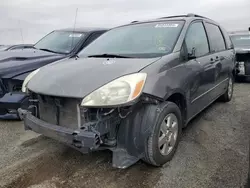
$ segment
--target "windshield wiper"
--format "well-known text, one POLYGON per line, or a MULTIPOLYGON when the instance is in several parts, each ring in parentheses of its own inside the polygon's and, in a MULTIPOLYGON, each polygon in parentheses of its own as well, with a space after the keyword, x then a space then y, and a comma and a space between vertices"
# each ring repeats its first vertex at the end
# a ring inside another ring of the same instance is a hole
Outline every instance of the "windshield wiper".
POLYGON ((54 53, 61 54, 65 54, 63 53, 62 53, 51 50, 43 48, 42 48, 38 50, 41 50, 54 53))
POLYGON ((101 57, 108 58, 131 58, 131 57, 119 55, 117 54, 95 54, 97 55, 93 55, 87 56, 91 58, 92 57, 96 57, 99 58, 97 57, 103 58, 101 57))

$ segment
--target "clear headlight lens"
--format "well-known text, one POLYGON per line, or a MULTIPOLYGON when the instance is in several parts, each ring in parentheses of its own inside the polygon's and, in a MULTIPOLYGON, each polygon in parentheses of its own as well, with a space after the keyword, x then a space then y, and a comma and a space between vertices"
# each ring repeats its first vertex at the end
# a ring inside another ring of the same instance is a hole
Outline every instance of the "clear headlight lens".
POLYGON ((25 79, 22 85, 22 92, 27 92, 27 85, 28 83, 35 74, 37 74, 37 72, 41 69, 36 69, 36 70, 30 73, 25 79))
POLYGON ((141 93, 145 83, 146 79, 146 73, 137 73, 135 74, 127 75, 119 78, 107 84, 96 90, 87 96, 83 99, 81 105, 84 106, 107 106, 118 105, 126 103, 132 101, 138 97, 141 93))

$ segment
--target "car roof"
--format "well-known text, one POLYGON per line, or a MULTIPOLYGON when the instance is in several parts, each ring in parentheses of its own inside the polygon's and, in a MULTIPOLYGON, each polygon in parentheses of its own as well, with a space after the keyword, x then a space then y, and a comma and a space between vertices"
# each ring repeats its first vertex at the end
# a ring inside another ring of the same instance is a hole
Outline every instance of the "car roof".
POLYGON ((154 22, 164 21, 168 21, 183 20, 191 22, 191 21, 199 19, 206 20, 210 22, 212 22, 218 25, 219 24, 214 21, 206 17, 191 13, 188 14, 184 15, 179 15, 163 17, 158 18, 144 21, 133 21, 129 24, 147 23, 154 22))
POLYGON ((105 28, 101 28, 89 27, 85 27, 83 28, 68 28, 56 30, 57 31, 70 31, 68 32, 72 31, 73 33, 73 31, 78 32, 89 32, 102 31, 106 31, 109 29, 105 28))

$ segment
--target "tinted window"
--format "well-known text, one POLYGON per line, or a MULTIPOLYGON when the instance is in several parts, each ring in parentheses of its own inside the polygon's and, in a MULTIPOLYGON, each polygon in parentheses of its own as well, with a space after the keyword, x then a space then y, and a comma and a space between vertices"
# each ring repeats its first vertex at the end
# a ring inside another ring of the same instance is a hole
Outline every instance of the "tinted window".
POLYGON ((225 44, 225 42, 223 36, 219 27, 215 25, 206 23, 207 30, 211 45, 211 50, 212 52, 216 52, 221 51, 226 49, 225 44))
POLYGON ((165 21, 167 22, 148 23, 138 24, 125 26, 116 28, 106 32, 94 41, 80 52, 79 56, 85 56, 105 54, 112 54, 125 56, 139 58, 146 58, 162 56, 172 52, 174 46, 184 23, 183 21, 165 21))
POLYGON ((200 22, 196 22, 198 23, 193 23, 189 28, 187 33, 185 41, 186 43, 187 50, 189 54, 192 54, 192 51, 195 47, 195 54, 197 57, 202 56, 209 53, 209 47, 207 38, 203 24, 200 22))
POLYGON ((66 54, 71 52, 76 46, 79 42, 85 35, 84 33, 71 32, 65 31, 54 31, 46 36, 37 43, 34 47, 38 49, 45 49, 53 51, 56 53, 64 53, 66 54))

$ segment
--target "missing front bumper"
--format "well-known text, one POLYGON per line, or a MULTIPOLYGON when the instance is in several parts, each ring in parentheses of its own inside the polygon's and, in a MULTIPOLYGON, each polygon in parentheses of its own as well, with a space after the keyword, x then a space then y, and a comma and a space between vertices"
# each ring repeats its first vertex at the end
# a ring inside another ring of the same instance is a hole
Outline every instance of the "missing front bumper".
MULTIPOLYGON (((100 136, 102 135, 99 133, 107 129, 107 125, 106 127, 105 124, 102 124, 103 130, 99 130, 81 129, 74 130, 73 128, 69 128, 56 125, 48 123, 39 119, 32 115, 31 111, 20 109, 18 109, 19 116, 24 120, 24 126, 26 130, 31 130, 38 133, 66 144, 71 147, 83 153, 88 153, 92 151, 99 150, 108 149, 113 152, 112 162, 112 166, 116 168, 123 168, 121 169, 127 168, 132 165, 136 163, 141 157, 140 155, 134 155, 129 153, 128 150, 130 147, 132 148, 133 146, 127 146, 122 144, 109 146, 108 147, 107 143, 103 143, 100 136)), ((122 133, 121 140, 125 141, 130 138, 126 137, 131 134, 122 133)))
POLYGON ((24 126, 26 130, 31 130, 35 132, 51 138, 57 140, 66 144, 74 147, 79 150, 80 149, 83 153, 87 153, 90 150, 96 150, 100 145, 100 135, 96 132, 89 131, 80 129, 74 130, 69 128, 51 124, 43 121, 39 119, 34 116, 28 111, 22 109, 18 109, 19 115, 23 118, 24 122, 24 126))

